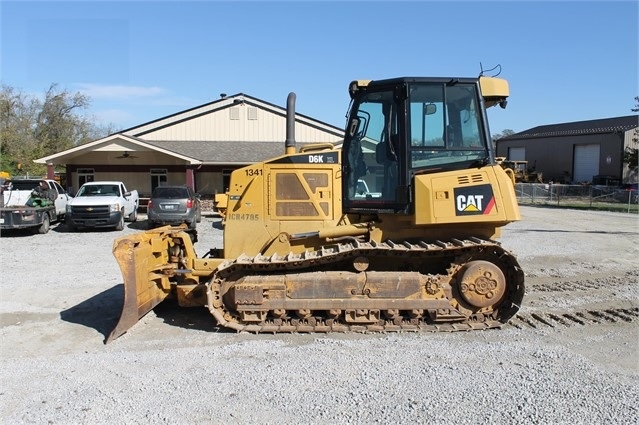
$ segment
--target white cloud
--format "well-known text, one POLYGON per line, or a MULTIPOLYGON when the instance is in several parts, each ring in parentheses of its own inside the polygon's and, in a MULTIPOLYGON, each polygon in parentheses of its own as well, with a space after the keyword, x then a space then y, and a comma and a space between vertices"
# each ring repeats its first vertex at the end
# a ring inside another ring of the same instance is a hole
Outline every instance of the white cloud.
POLYGON ((79 91, 93 99, 128 99, 145 97, 146 98, 161 95, 165 93, 165 90, 159 87, 146 87, 136 86, 114 85, 106 85, 79 83, 77 86, 79 91))
POLYGON ((105 109, 96 111, 93 114, 96 120, 101 123, 106 124, 112 124, 118 127, 126 127, 130 122, 136 118, 133 115, 126 111, 118 109, 105 109))

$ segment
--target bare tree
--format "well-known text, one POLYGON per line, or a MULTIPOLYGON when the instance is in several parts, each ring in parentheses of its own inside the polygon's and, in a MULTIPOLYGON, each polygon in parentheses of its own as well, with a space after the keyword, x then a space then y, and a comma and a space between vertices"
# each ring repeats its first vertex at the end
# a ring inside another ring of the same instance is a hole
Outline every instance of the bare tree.
MULTIPOLYGON (((637 171, 639 167, 639 157, 638 153, 639 149, 635 147, 626 147, 623 158, 623 162, 627 164, 628 168, 633 171, 637 171)), ((633 136, 632 141, 635 145, 639 144, 639 128, 635 128, 633 136)), ((634 112, 639 112, 639 95, 634 98, 635 103, 635 107, 630 110, 634 112)))
POLYGON ((2 85, 0 92, 0 150, 2 170, 14 174, 18 173, 42 174, 46 171, 43 165, 33 163, 34 159, 56 153, 109 134, 112 130, 112 125, 99 127, 80 113, 89 108, 90 100, 87 96, 80 93, 73 93, 59 89, 57 84, 51 84, 42 99, 31 97, 8 85, 2 85))
POLYGON ((0 91, 0 156, 2 170, 14 173, 18 168, 18 164, 28 164, 33 157, 33 151, 36 147, 35 130, 39 106, 37 100, 30 98, 12 87, 3 84, 0 91))
POLYGON ((505 129, 500 133, 499 133, 492 135, 493 147, 494 151, 497 152, 497 147, 496 143, 499 139, 515 134, 514 130, 509 129, 505 129))
POLYGON ((515 131, 514 131, 510 129, 506 129, 499 133, 492 135, 493 140, 498 140, 505 137, 515 134, 515 131))
POLYGON ((77 115, 76 111, 83 110, 89 107, 89 101, 88 97, 80 93, 71 94, 65 90, 59 92, 57 84, 52 84, 47 91, 36 124, 36 136, 40 153, 45 155, 70 148, 82 141, 82 136, 87 125, 85 119, 77 115))

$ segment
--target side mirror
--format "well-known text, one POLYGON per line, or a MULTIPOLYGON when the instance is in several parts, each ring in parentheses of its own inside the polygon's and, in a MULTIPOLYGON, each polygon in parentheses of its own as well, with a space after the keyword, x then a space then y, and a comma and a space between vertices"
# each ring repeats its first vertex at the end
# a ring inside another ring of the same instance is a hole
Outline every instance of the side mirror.
POLYGON ((431 104, 425 104, 424 107, 424 115, 431 115, 436 113, 437 111, 437 107, 435 104, 429 103, 431 104))

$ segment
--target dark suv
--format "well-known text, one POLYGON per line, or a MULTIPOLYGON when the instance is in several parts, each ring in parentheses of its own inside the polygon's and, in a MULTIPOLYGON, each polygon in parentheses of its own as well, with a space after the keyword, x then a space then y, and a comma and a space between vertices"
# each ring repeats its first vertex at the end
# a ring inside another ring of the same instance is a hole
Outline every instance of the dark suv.
POLYGON ((147 211, 149 228, 165 225, 178 225, 182 223, 186 223, 190 229, 196 229, 196 223, 201 222, 201 206, 200 195, 195 193, 190 187, 182 185, 180 186, 160 186, 155 188, 148 203, 148 207, 147 211))

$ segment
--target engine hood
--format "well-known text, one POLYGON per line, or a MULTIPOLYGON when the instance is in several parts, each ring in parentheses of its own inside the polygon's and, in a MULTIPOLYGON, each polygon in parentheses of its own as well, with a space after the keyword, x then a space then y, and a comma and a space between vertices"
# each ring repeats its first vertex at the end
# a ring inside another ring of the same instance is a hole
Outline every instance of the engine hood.
POLYGON ((82 196, 80 197, 76 197, 69 200, 69 204, 74 206, 87 205, 108 205, 122 202, 120 197, 114 196, 94 196, 86 197, 82 196))

